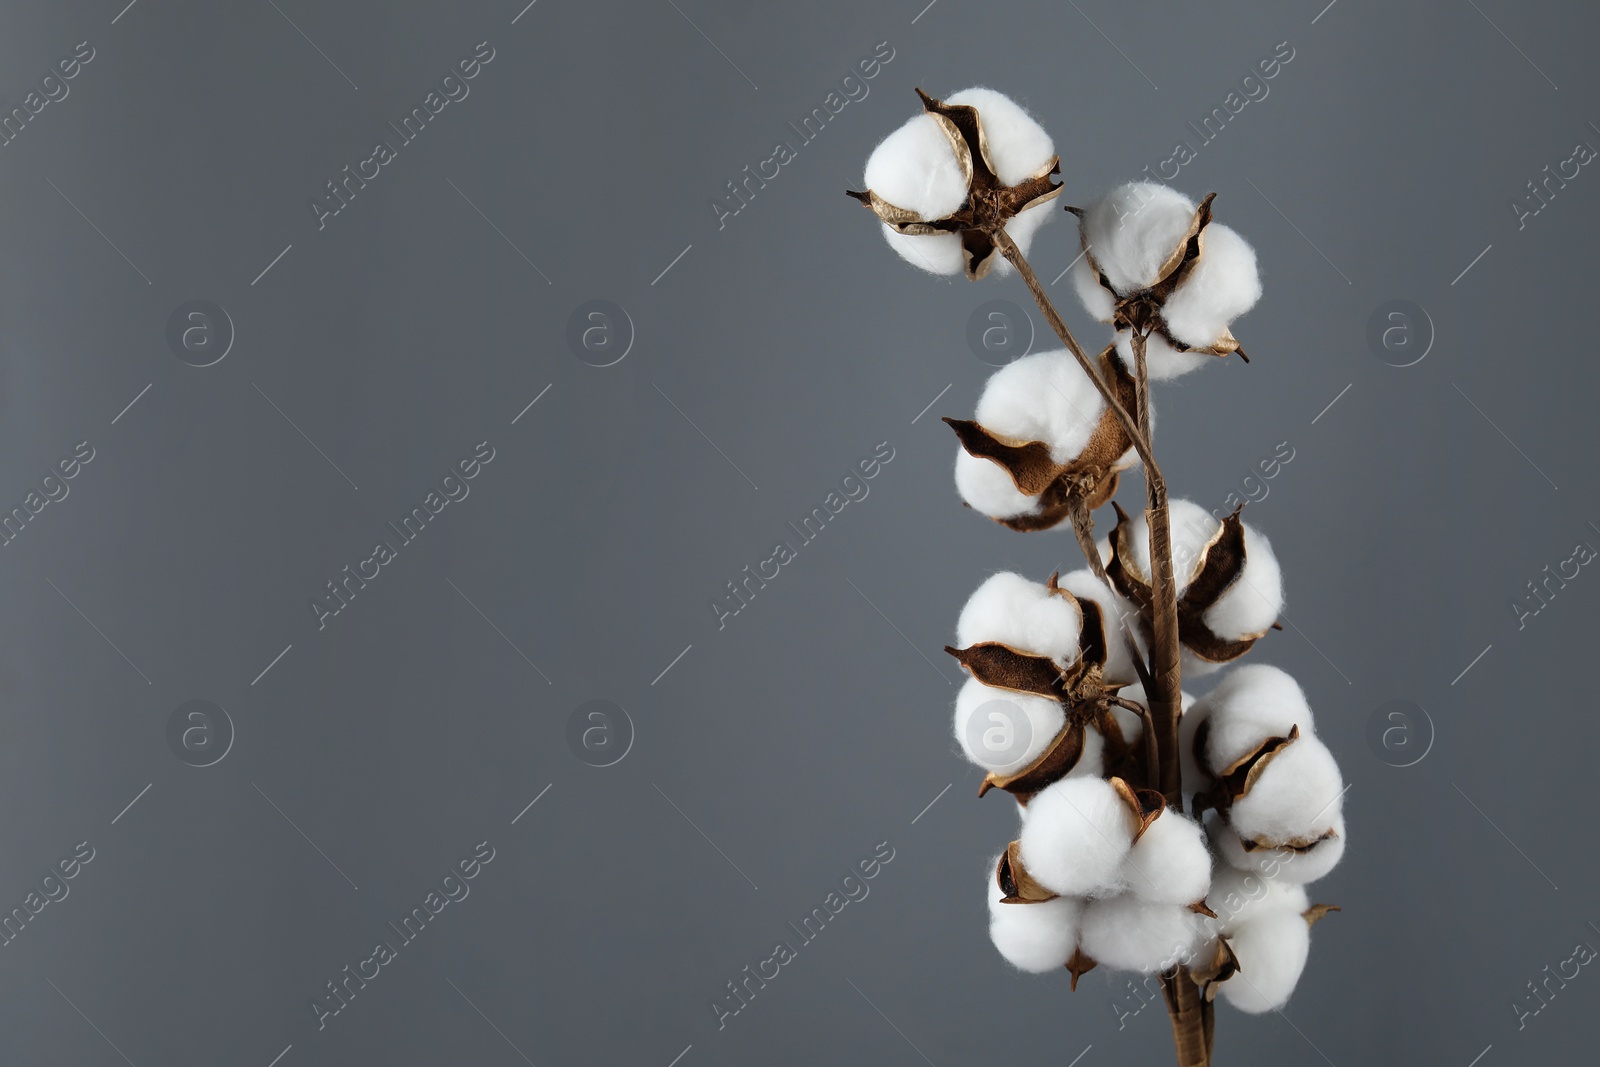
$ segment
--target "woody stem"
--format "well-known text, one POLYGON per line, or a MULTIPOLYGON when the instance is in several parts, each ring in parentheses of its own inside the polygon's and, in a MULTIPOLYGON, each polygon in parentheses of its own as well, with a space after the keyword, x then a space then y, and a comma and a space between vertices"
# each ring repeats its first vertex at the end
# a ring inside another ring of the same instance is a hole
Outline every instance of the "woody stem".
MULTIPOLYGON (((1093 574, 1109 588, 1113 588, 1093 538, 1093 520, 1084 501, 1080 498, 1075 501, 1069 514, 1076 538, 1093 574)), ((1119 614, 1118 623, 1134 667, 1142 686, 1149 692, 1150 675, 1136 641, 1132 627, 1131 615, 1119 614)), ((1156 780, 1156 770, 1154 764, 1149 768, 1153 787, 1156 780)))
POLYGON ((1148 436, 1121 403, 1115 392, 1101 376, 1094 364, 1061 318, 1020 249, 1003 228, 997 228, 991 235, 1004 257, 1017 269, 1049 324, 1122 424, 1147 471, 1155 471, 1155 463, 1148 436))

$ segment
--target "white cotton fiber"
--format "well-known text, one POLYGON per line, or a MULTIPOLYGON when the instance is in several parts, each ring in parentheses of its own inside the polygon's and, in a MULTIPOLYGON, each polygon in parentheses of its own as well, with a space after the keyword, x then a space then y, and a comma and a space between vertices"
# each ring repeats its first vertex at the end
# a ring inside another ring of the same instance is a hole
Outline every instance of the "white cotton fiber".
POLYGON ((1220 340, 1233 320, 1248 311, 1260 298, 1262 291, 1254 250, 1237 232, 1222 224, 1211 222, 1203 231, 1201 256, 1183 282, 1165 302, 1163 317, 1172 335, 1180 342, 1195 347, 1209 347, 1220 340))
POLYGON ((1050 135, 1021 106, 999 92, 984 87, 973 87, 956 93, 945 99, 947 104, 977 108, 987 144, 989 159, 1000 182, 1006 185, 1017 185, 1046 171, 1056 154, 1050 135))
POLYGON ((1191 904, 1204 899, 1210 886, 1211 858, 1203 830, 1195 821, 1173 810, 1166 810, 1159 814, 1134 844, 1124 862, 1123 880, 1132 894, 1153 902, 1171 904, 1191 904))
MULTIPOLYGON (((1137 676, 1119 619, 1125 616, 1132 625, 1137 618, 1137 614, 1129 603, 1087 569, 1083 568, 1069 573, 1058 580, 1059 585, 1081 600, 1091 600, 1100 608, 1107 650, 1107 659, 1102 671, 1102 680, 1109 685, 1127 685, 1136 682, 1137 676)), ((1124 736, 1132 738, 1125 725, 1124 736)))
POLYGON ((1300 916, 1309 906, 1309 898, 1303 886, 1253 871, 1242 871, 1221 863, 1214 871, 1205 904, 1217 915, 1215 919, 1206 918, 1207 932, 1230 935, 1241 925, 1264 913, 1288 913, 1300 916))
MULTIPOLYGON (((1177 499, 1169 501, 1169 528, 1177 595, 1181 597, 1203 564, 1205 551, 1215 539, 1222 523, 1201 506, 1189 500, 1177 499)), ((1148 525, 1144 511, 1138 511, 1123 528, 1119 536, 1118 556, 1133 576, 1148 585, 1151 573, 1148 525)))
POLYGON ((1149 902, 1130 893, 1089 901, 1082 914, 1080 940, 1084 952, 1101 964, 1116 969, 1148 973, 1160 971, 1192 958, 1201 938, 1198 916, 1184 905, 1149 902))
POLYGON ((1283 607, 1282 571, 1267 538, 1245 523, 1243 530, 1245 564, 1237 578, 1217 599, 1203 617, 1208 628, 1219 637, 1228 640, 1240 640, 1263 635, 1277 619, 1283 607))
POLYGON ((1159 270, 1183 239, 1197 205, 1167 186, 1155 183, 1133 183, 1120 186, 1086 209, 1081 225, 1092 253, 1113 288, 1123 297, 1154 284, 1159 270))
POLYGON ((912 265, 938 275, 958 275, 964 272, 964 256, 960 240, 956 235, 947 233, 920 235, 901 234, 886 224, 881 227, 885 238, 894 251, 912 265))
POLYGON ((1066 722, 1061 703, 1052 699, 986 686, 974 678, 968 678, 956 697, 953 727, 955 735, 968 759, 987 771, 1003 775, 1019 771, 1043 754, 1066 722))
POLYGON ((1132 843, 1135 817, 1108 781, 1099 778, 1071 777, 1054 782, 1030 800, 1029 815, 1020 832, 1021 859, 1028 872, 1042 885, 1062 895, 1091 896, 1120 890, 1121 865, 1132 843))
POLYGON ((1318 837, 1342 815, 1343 780, 1334 757, 1318 737, 1305 733, 1275 753, 1246 794, 1233 802, 1229 820, 1242 836, 1270 842, 1286 842, 1318 837))
POLYGON ((1310 927, 1299 914, 1289 911, 1274 911, 1258 915, 1241 925, 1229 938, 1229 943, 1238 961, 1239 970, 1219 986, 1220 995, 1237 1009, 1253 1015, 1281 1008, 1289 999, 1305 966, 1310 948, 1310 927))
POLYGON ((1291 884, 1305 885, 1324 876, 1341 860, 1345 847, 1345 823, 1341 814, 1331 827, 1335 835, 1302 852, 1284 848, 1261 848, 1245 849, 1242 839, 1225 821, 1217 820, 1211 824, 1213 842, 1222 858, 1228 865, 1244 871, 1255 871, 1291 884))
POLYGON ((1082 748, 1078 759, 1064 777, 1078 777, 1101 778, 1105 772, 1105 746, 1104 737, 1095 726, 1089 725, 1084 728, 1082 748))
POLYGON ((892 205, 916 213, 925 221, 943 218, 958 210, 968 197, 968 183, 953 146, 940 122, 930 114, 924 113, 913 117, 878 144, 867 160, 864 177, 867 188, 892 205))
MULTIPOLYGON (((1175 349, 1160 333, 1152 333, 1146 339, 1146 359, 1147 375, 1151 381, 1171 380, 1216 360, 1217 356, 1175 349)), ((1116 335, 1115 341, 1119 359, 1130 374, 1136 374, 1137 366, 1130 331, 1121 329, 1116 335)))
MULTIPOLYGON (((1074 288, 1085 308, 1092 317, 1101 322, 1111 322, 1114 316, 1116 301, 1115 296, 1101 284, 1098 276, 1090 261, 1095 251, 1091 248, 1088 253, 1079 257, 1071 266, 1071 277, 1074 288)), ((1131 368, 1131 358, 1125 362, 1131 368)))
POLYGON ((1038 497, 1030 497, 1019 490, 1005 469, 990 459, 974 456, 958 445, 955 466, 955 483, 963 501, 982 514, 997 519, 1009 519, 1038 512, 1040 502, 1038 497))
POLYGON ((1266 664, 1250 664, 1232 669, 1197 705, 1201 718, 1209 718, 1205 757, 1212 772, 1221 772, 1251 752, 1269 737, 1287 737, 1291 729, 1298 726, 1302 736, 1314 732, 1314 717, 1301 689, 1294 679, 1281 669, 1266 664))
POLYGON ((957 646, 965 648, 976 644, 996 642, 1023 653, 1048 657, 1063 669, 1077 661, 1081 628, 1081 610, 1073 600, 1051 592, 1045 585, 1012 572, 999 572, 986 579, 969 598, 958 619, 956 630, 957 646))
POLYGON ((1069 463, 1080 455, 1100 421, 1105 408, 1103 399, 1071 355, 1063 349, 1032 353, 1002 367, 990 376, 978 401, 974 420, 993 434, 1019 442, 1038 441, 1047 444, 1056 463, 1069 463))
POLYGON ((1039 903, 1002 903, 1003 894, 993 873, 999 861, 998 855, 987 872, 991 940, 1002 956, 1015 967, 1033 973, 1044 973, 1061 969, 1073 955, 1078 943, 1083 902, 1071 897, 1058 897, 1039 903))

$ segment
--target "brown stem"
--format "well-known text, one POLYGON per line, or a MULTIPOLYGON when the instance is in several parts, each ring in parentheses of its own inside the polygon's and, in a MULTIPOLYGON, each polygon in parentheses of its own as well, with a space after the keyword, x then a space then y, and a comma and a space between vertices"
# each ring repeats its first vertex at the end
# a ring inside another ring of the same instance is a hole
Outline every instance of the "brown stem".
POLYGON ((1094 364, 1062 320, 1021 251, 1002 227, 991 235, 1004 256, 1019 272, 1049 324, 1068 349, 1112 411, 1116 414, 1132 441, 1133 446, 1147 469, 1154 469, 1154 459, 1147 434, 1141 432, 1139 425, 1123 406, 1113 390, 1102 378, 1094 364))
POLYGON ((1163 991, 1173 1028, 1178 1067, 1210 1067, 1212 1026, 1213 1005, 1207 1001, 1185 967, 1179 967, 1162 977, 1163 991))
POLYGON ((1146 707, 1135 702, 1118 696, 1108 696, 1107 700, 1116 705, 1137 714, 1143 723, 1143 742, 1145 753, 1147 776, 1148 780, 1146 784, 1152 786, 1159 781, 1159 755, 1151 715, 1146 707))
MULTIPOLYGON (((1160 788, 1169 807, 1183 812, 1180 764, 1178 754, 1178 721, 1181 714, 1181 658, 1177 617, 1177 604, 1166 485, 1157 467, 1147 463, 1145 471, 1152 599, 1151 680, 1147 693, 1149 709, 1155 724, 1160 764, 1160 788)), ((1149 433, 1148 380, 1145 338, 1141 330, 1132 330, 1132 345, 1135 357, 1138 407, 1142 431, 1149 433)))
MULTIPOLYGON (((1093 537, 1093 520, 1083 499, 1077 499, 1074 503, 1069 515, 1077 539, 1092 572, 1108 589, 1114 591, 1093 537)), ((1136 672, 1147 696, 1149 692, 1150 676, 1137 643, 1129 616, 1118 613, 1118 622, 1136 672)))

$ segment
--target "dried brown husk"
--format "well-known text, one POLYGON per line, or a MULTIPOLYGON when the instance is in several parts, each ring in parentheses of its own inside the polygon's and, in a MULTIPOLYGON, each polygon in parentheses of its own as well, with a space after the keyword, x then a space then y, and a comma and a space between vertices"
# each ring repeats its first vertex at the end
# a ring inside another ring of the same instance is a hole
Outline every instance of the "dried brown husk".
POLYGON ((1211 958, 1200 960, 1190 966, 1190 976, 1202 989, 1207 1000, 1214 1000, 1217 991, 1216 987, 1240 971, 1239 961, 1226 937, 1219 936, 1212 945, 1211 958))
POLYGON ((1008 904, 1026 904, 1041 903, 1055 898, 1059 895, 1039 884, 1027 871, 1020 858, 1020 841, 1012 841, 998 859, 996 871, 996 882, 1003 894, 1001 902, 1008 904))
POLYGON ((1067 962, 1065 966, 1071 975, 1070 990, 1075 992, 1079 978, 1093 969, 1098 965, 1096 960, 1084 953, 1080 947, 1075 949, 1073 955, 1067 962))
POLYGON ((1166 809, 1165 798, 1159 791, 1150 789, 1136 789, 1121 777, 1112 777, 1108 780, 1119 797, 1128 808, 1134 824, 1133 842, 1137 842, 1151 825, 1166 809))
POLYGON ((1339 906, 1319 903, 1312 905, 1303 912, 1302 916, 1309 926, 1313 927, 1330 913, 1342 910, 1339 906))
MULTIPOLYGON (((1266 631, 1228 640, 1217 635, 1204 620, 1207 612, 1241 577, 1247 560, 1242 519, 1238 508, 1223 520, 1218 530, 1198 554, 1187 585, 1177 604, 1180 643, 1193 655, 1209 663, 1228 663, 1244 655, 1266 631)), ((1153 591, 1148 577, 1137 570, 1129 541, 1132 519, 1114 503, 1118 520, 1110 538, 1113 554, 1105 570, 1119 593, 1132 602, 1139 612, 1139 625, 1147 642, 1152 640, 1153 591)))
MULTIPOLYGON (((1161 315, 1165 302, 1175 290, 1193 271, 1203 253, 1205 229, 1212 219, 1212 202, 1217 194, 1211 193, 1206 196, 1197 207, 1183 236, 1158 271, 1156 280, 1151 286, 1125 296, 1115 290, 1095 259, 1080 228, 1080 241, 1084 258, 1100 284, 1116 300, 1112 323, 1115 328, 1160 335, 1174 350, 1223 357, 1235 352, 1248 361, 1236 338, 1225 327, 1219 338, 1209 346, 1190 346, 1173 336, 1161 315)), ((1068 207, 1069 211, 1082 216, 1081 210, 1068 207)))
POLYGON ((916 236, 950 233, 961 238, 965 273, 969 279, 982 279, 1002 256, 992 234, 1023 211, 1056 198, 1062 187, 1052 179, 1059 171, 1059 157, 1054 157, 1040 170, 1015 186, 1005 185, 997 178, 980 114, 971 105, 948 105, 917 89, 925 111, 933 116, 945 133, 968 184, 968 195, 959 210, 939 219, 925 219, 916 213, 892 204, 870 190, 864 192, 846 191, 898 233, 916 236))
MULTIPOLYGON (((995 520, 1014 530, 1025 532, 1051 528, 1068 519, 1080 501, 1091 511, 1110 501, 1116 490, 1120 472, 1133 466, 1132 441, 1116 413, 1107 405, 1083 449, 1070 463, 1056 463, 1046 442, 1017 440, 998 435, 971 420, 943 419, 954 430, 963 448, 971 455, 994 462, 1004 469, 1020 493, 1040 500, 1033 513, 995 520)), ((1099 354, 1099 370, 1127 411, 1136 405, 1136 381, 1115 355, 1113 346, 1099 354)))
MULTIPOLYGON (((1287 736, 1274 736, 1265 739, 1218 774, 1211 774, 1212 785, 1197 792, 1194 799, 1195 814, 1197 818, 1208 808, 1227 809, 1238 799, 1247 794, 1276 755, 1300 738, 1298 725, 1294 725, 1287 736)), ((1209 720, 1200 722, 1193 738, 1192 747, 1196 763, 1203 768, 1209 767, 1204 755, 1210 724, 1209 720)), ((1247 840, 1244 845, 1247 851, 1253 846, 1247 840)), ((1279 847, 1275 844, 1255 847, 1279 847)))

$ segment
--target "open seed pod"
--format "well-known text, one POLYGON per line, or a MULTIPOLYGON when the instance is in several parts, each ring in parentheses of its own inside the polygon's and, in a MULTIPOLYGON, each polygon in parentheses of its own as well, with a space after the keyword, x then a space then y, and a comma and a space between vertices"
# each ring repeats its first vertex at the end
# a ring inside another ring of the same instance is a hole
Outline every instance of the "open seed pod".
POLYGON ((1017 887, 1009 871, 1007 854, 1002 852, 987 880, 991 941, 1008 962, 1022 970, 1034 973, 1043 973, 1064 968, 1076 953, 1082 902, 1078 898, 1053 896, 1047 899, 1035 900, 1017 893, 1017 887))
MULTIPOLYGON (((1133 183, 1119 187, 1087 209, 1068 208, 1080 217, 1080 237, 1084 252, 1073 281, 1089 312, 1118 329, 1156 339, 1147 353, 1151 378, 1174 377, 1202 363, 1195 356, 1245 355, 1230 330, 1231 322, 1258 301, 1261 290, 1253 249, 1233 230, 1212 222, 1212 193, 1196 205, 1169 187, 1152 183, 1133 183)), ((1131 363, 1131 351, 1122 352, 1131 363)))
MULTIPOLYGON (((1185 670, 1204 673, 1245 654, 1274 624, 1283 602, 1281 571, 1266 539, 1244 524, 1237 511, 1220 522, 1191 501, 1177 500, 1170 503, 1169 514, 1180 641, 1186 654, 1185 670)), ((1148 643, 1153 626, 1148 527, 1143 513, 1132 519, 1117 506, 1118 522, 1110 537, 1111 557, 1105 568, 1116 590, 1139 610, 1141 632, 1148 643)))
POLYGON ((846 191, 882 220, 889 243, 907 260, 935 273, 952 274, 963 270, 969 279, 982 278, 1002 257, 995 235, 1002 228, 1021 248, 1050 213, 1043 205, 1059 194, 1061 187, 1051 179, 1060 167, 1049 137, 1015 102, 992 90, 973 88, 940 102, 917 89, 926 111, 900 128, 875 149, 866 167, 867 191, 846 191))
MULTIPOLYGON (((975 420, 943 419, 955 432, 961 445, 956 471, 957 486, 967 504, 1012 529, 1025 532, 1054 527, 1069 518, 1075 505, 1093 510, 1108 501, 1115 492, 1120 474, 1138 461, 1127 431, 1074 360, 1063 350, 1026 356, 993 374, 980 399, 975 420)), ((1099 356, 1100 372, 1128 411, 1135 405, 1135 381, 1109 348, 1099 356)))

